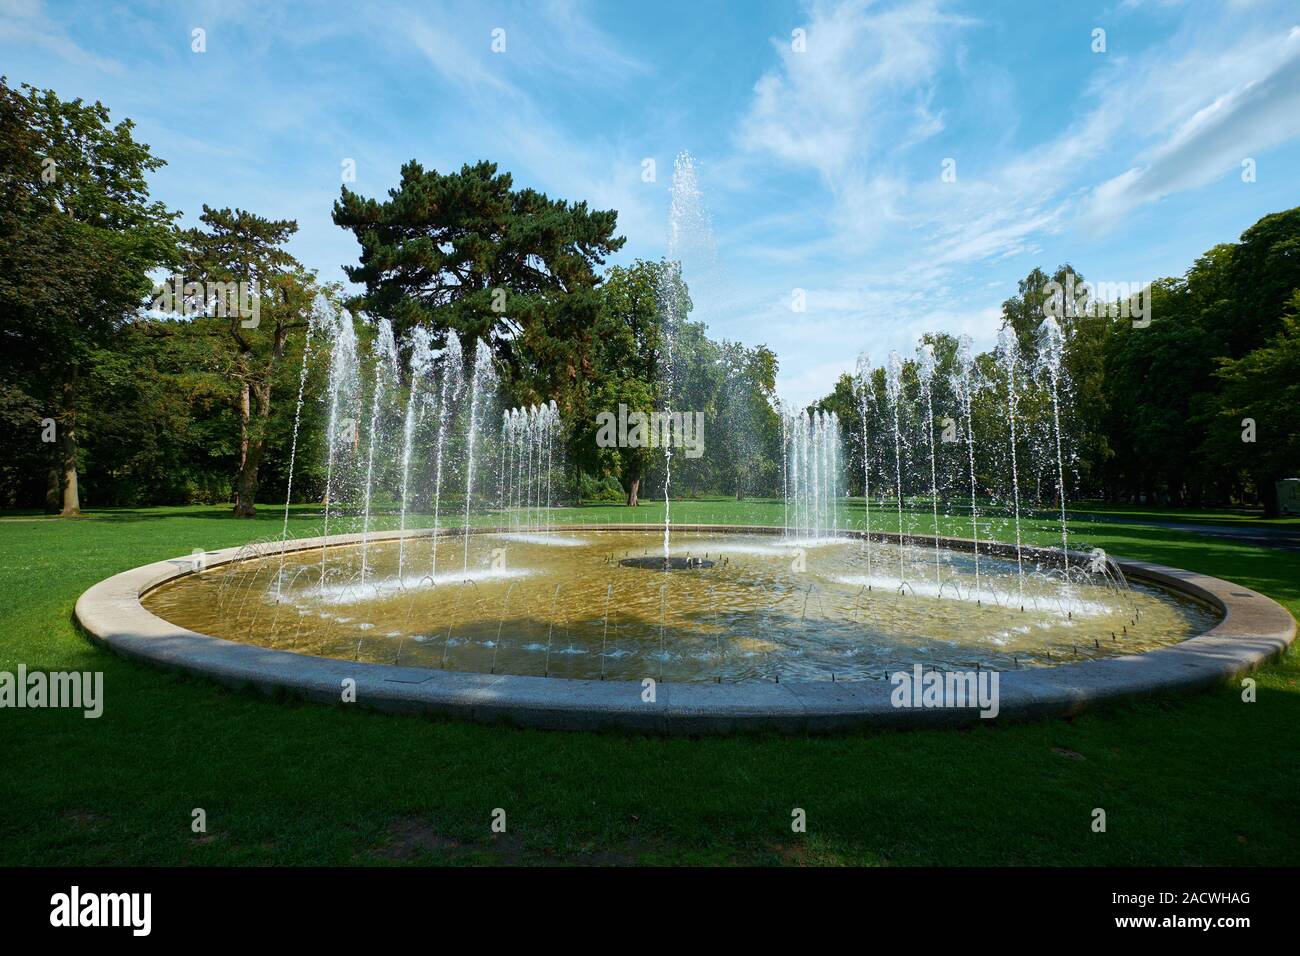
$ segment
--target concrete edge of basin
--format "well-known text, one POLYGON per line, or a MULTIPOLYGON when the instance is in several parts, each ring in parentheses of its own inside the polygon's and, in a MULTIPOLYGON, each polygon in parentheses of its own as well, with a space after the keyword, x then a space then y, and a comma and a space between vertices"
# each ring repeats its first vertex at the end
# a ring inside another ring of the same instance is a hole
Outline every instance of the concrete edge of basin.
MULTIPOLYGON (((237 686, 253 686, 268 694, 285 693, 324 703, 340 703, 345 680, 355 681, 355 703, 382 711, 443 716, 548 729, 593 730, 616 728, 641 732, 694 734, 757 731, 803 732, 836 730, 858 726, 907 727, 972 723, 983 719, 976 708, 894 707, 888 681, 831 682, 657 683, 655 702, 642 701, 643 683, 456 672, 345 661, 233 642, 180 628, 144 609, 140 599, 151 590, 203 568, 281 553, 281 543, 206 552, 200 565, 193 556, 157 562, 120 573, 91 586, 77 601, 74 616, 91 639, 125 656, 237 686)), ((999 673, 999 720, 1071 715, 1101 702, 1211 686, 1236 677, 1282 653, 1296 636, 1296 621, 1286 609, 1262 594, 1225 580, 1146 562, 1115 560, 1126 577, 1147 581, 1207 603, 1223 614, 1216 627, 1179 643, 1145 653, 999 673)), ((285 552, 354 545, 362 535, 287 540, 285 552)), ((673 525, 677 530, 730 533, 781 534, 782 528, 723 525, 673 525)), ((561 532, 652 531, 663 526, 640 524, 562 525, 561 532)), ((969 539, 939 538, 941 547, 970 551, 976 544, 969 539)), ((1014 546, 980 542, 981 553, 1015 554, 1014 546)), ((1060 549, 1026 548, 1035 558, 1060 561, 1060 549)), ((403 532, 371 533, 370 541, 398 539, 403 532)), ((872 540, 898 542, 898 534, 872 533, 872 540)), ((904 536, 904 542, 931 545, 935 539, 904 536)), ((473 533, 501 533, 509 528, 483 527, 473 533)), ((1086 560, 1088 555, 1071 552, 1071 560, 1086 560)), ((428 531, 407 531, 407 536, 428 536, 428 531)), ((843 536, 861 538, 862 532, 845 531, 843 536)))

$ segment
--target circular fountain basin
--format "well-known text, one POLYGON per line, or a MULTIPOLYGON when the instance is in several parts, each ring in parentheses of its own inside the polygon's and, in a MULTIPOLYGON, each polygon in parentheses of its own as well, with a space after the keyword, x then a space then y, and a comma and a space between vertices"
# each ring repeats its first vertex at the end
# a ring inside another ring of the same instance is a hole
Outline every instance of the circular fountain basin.
POLYGON ((485 529, 433 537, 427 532, 336 536, 218 552, 136 568, 95 585, 77 602, 77 618, 90 635, 122 653, 233 683, 338 703, 351 686, 358 704, 384 709, 570 729, 622 728, 689 733, 758 729, 823 730, 866 724, 901 726, 977 720, 991 708, 900 706, 892 675, 917 672, 997 674, 997 718, 1071 713, 1098 701, 1212 684, 1247 670, 1285 648, 1296 632, 1292 615, 1263 595, 1218 579, 1140 562, 1116 562, 1129 587, 1118 587, 1117 576, 1081 574, 1090 556, 1071 554, 1075 572, 1062 571, 1059 551, 1024 549, 1029 575, 1018 576, 1014 547, 980 544, 978 577, 972 542, 873 536, 870 546, 856 533, 805 541, 784 539, 779 528, 673 526, 674 574, 647 573, 663 566, 662 530, 639 526, 572 526, 547 534, 485 529))
POLYGON ((250 556, 156 587, 142 601, 146 610, 195 632, 259 646, 357 662, 404 665, 450 671, 568 678, 710 682, 879 679, 921 661, 929 668, 1011 670, 1155 649, 1202 633, 1218 623, 1218 613, 1196 600, 1140 582, 1128 587, 1108 564, 1105 573, 1029 564, 997 556, 919 546, 828 535, 806 538, 677 530, 665 556, 661 534, 607 529, 576 534, 494 533, 366 541, 361 545, 250 556))

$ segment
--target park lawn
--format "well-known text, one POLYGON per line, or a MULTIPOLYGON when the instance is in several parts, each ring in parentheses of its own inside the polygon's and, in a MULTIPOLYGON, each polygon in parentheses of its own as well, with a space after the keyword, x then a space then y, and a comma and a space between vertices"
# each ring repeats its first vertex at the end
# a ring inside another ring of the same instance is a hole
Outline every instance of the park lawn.
POLYGON ((1070 502, 1069 511, 1072 516, 1093 514, 1134 519, 1217 525, 1241 526, 1245 530, 1257 528, 1274 528, 1286 530, 1300 531, 1300 516, 1289 515, 1265 520, 1262 510, 1235 508, 1187 509, 1182 510, 1160 507, 1090 501, 1070 502))
MULTIPOLYGON (((103 670, 106 710, 96 721, 65 710, 0 710, 0 864, 667 863, 961 865, 988 864, 1300 864, 1300 662, 1295 651, 1257 672, 1258 702, 1246 705, 1235 687, 1115 707, 1073 719, 943 730, 689 739, 537 731, 370 713, 363 710, 280 701, 129 662, 86 642, 72 622, 78 594, 103 577, 154 560, 280 536, 282 513, 269 506, 254 521, 237 521, 225 506, 105 510, 76 521, 23 516, 0 519, 0 670, 103 670), (507 810, 507 834, 489 833, 494 808, 507 810), (807 812, 808 833, 791 833, 791 811, 807 812), (206 810, 208 833, 191 832, 193 809, 206 810), (1106 810, 1107 833, 1091 832, 1092 811, 1106 810)), ((1300 612, 1300 556, 1145 525, 1073 522, 1074 547, 1099 546, 1113 554, 1172 564, 1240 581, 1300 612)), ((779 502, 674 501, 674 522, 781 523, 779 502)), ((562 521, 627 521, 628 508, 588 505, 560 512, 562 521)), ((289 534, 308 537, 319 529, 319 508, 295 508, 289 534)), ((1059 542, 1059 528, 1048 519, 1025 519, 1026 541, 1059 542)), ((913 534, 933 531, 927 510, 904 515, 913 534)), ((968 520, 940 517, 941 532, 966 535, 968 520)), ((638 508, 635 520, 662 521, 661 501, 638 508)), ((861 501, 849 513, 860 524, 861 501)))

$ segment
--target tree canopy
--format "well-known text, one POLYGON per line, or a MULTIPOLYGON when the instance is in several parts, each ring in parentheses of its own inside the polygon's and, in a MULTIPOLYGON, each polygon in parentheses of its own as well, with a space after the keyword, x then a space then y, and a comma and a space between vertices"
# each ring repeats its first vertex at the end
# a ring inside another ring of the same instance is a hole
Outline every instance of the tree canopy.
POLYGON ((47 498, 59 498, 64 514, 79 512, 77 421, 83 377, 90 371, 91 358, 137 310, 152 289, 150 271, 175 261, 173 223, 179 214, 149 196, 147 176, 165 163, 135 138, 130 119, 113 124, 104 105, 62 100, 53 92, 24 85, 14 90, 0 77, 0 307, 0 348, 6 424, 17 452, 46 476, 47 498), (57 461, 39 447, 40 421, 55 419, 57 461))
POLYGON ((626 240, 615 236, 617 211, 589 209, 587 203, 552 199, 532 188, 513 189, 513 178, 489 161, 463 165, 458 172, 442 174, 413 160, 402 167, 400 182, 383 201, 363 197, 344 186, 333 212, 334 222, 354 234, 361 248, 359 265, 344 267, 349 278, 365 288, 357 304, 372 315, 389 319, 399 336, 418 324, 427 328, 436 346, 444 343, 448 332, 460 335, 463 345, 486 339, 511 378, 543 378, 551 388, 576 375, 584 342, 599 308, 595 289, 601 279, 597 270, 626 240))
MULTIPOLYGON (((375 339, 378 319, 388 319, 404 348, 417 325, 441 348, 455 335, 469 361, 479 340, 489 343, 507 406, 556 402, 566 425, 569 494, 636 499, 663 479, 663 456, 651 448, 603 448, 595 440, 599 412, 677 409, 706 415, 706 455, 673 459, 673 486, 685 494, 777 495, 782 481, 782 429, 776 391, 778 357, 764 345, 714 339, 690 314, 690 296, 675 262, 609 263, 622 247, 616 212, 522 187, 486 159, 443 173, 409 161, 384 198, 367 198, 345 186, 333 206, 333 221, 358 239, 358 260, 343 269, 359 290, 350 301, 289 252, 297 222, 205 204, 195 225, 178 229, 179 214, 149 195, 149 178, 164 162, 107 108, 0 79, 0 426, 11 452, 0 465, 3 502, 77 513, 83 493, 99 504, 232 500, 237 514, 252 514, 259 497, 284 495, 298 387, 305 389, 296 495, 320 496, 321 397, 327 372, 319 356, 305 362, 309 318, 322 311, 353 326, 365 348, 375 339), (157 274, 180 279, 194 314, 162 317, 147 310, 157 274), (256 316, 219 306, 210 286, 256 282, 256 316)), ((1300 207, 1266 215, 1234 241, 1210 247, 1182 273, 1150 284, 1150 323, 1104 314, 1064 315, 1063 389, 1071 411, 1062 448, 1070 496, 1184 505, 1261 502, 1273 513, 1276 480, 1300 474, 1296 409, 1300 331, 1300 207)), ((975 456, 976 485, 993 488, 1011 446, 1005 377, 991 352, 974 357, 973 373, 984 386, 966 422, 951 421, 961 342, 941 332, 925 337, 934 354, 933 422, 923 417, 917 363, 902 364, 908 456, 927 450, 929 429, 990 436, 975 456)), ((881 369, 864 381, 845 373, 814 406, 840 416, 850 469, 875 468, 878 482, 898 472, 874 436, 892 429, 881 369)), ((1037 354, 1052 283, 1081 285, 1083 274, 1069 263, 1030 270, 1002 306, 1002 322, 1029 361, 1037 354)), ((1028 447, 1054 438, 1051 404, 1040 384, 1023 398, 1016 441, 1028 447)), ((970 493, 959 440, 936 445, 943 495, 970 493)), ((1041 503, 1056 492, 1055 456, 1025 456, 1027 500, 1041 503)))

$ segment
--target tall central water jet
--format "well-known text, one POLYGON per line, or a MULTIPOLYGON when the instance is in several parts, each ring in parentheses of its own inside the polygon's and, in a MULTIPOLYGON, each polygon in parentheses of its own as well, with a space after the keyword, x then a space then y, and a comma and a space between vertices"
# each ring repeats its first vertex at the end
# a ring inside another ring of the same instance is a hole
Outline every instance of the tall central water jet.
MULTIPOLYGON (((682 279, 683 265, 690 258, 696 265, 708 266, 713 255, 712 229, 699 184, 695 161, 689 152, 683 151, 675 158, 671 189, 667 251, 659 293, 663 340, 661 378, 664 386, 663 411, 671 422, 675 382, 676 336, 689 308, 682 279)), ((663 557, 666 564, 670 561, 672 441, 663 442, 665 456, 663 557)))

